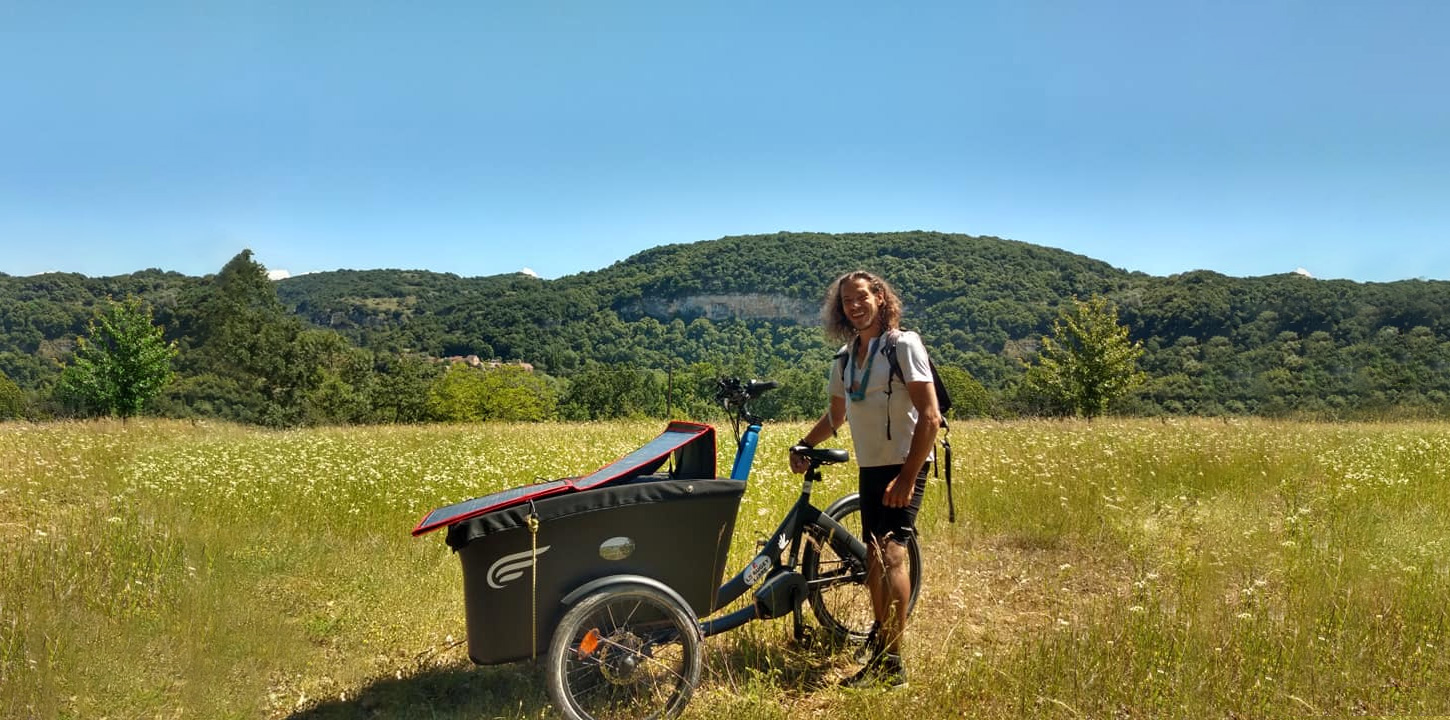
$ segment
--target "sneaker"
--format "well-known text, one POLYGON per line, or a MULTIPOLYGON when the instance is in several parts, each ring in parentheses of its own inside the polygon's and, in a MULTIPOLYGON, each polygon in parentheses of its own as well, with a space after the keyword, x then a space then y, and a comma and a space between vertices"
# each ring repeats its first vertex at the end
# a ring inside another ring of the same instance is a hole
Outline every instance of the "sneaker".
POLYGON ((853 675, 843 680, 840 685, 845 688, 855 689, 878 688, 902 688, 908 685, 905 671, 899 654, 891 653, 880 653, 853 675))

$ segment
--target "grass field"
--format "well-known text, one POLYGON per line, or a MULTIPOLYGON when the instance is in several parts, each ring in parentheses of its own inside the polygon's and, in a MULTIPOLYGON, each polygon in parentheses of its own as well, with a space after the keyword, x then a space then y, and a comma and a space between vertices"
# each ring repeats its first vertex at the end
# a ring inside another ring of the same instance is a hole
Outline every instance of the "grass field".
MULTIPOLYGON (((758 623, 707 641, 706 676, 686 715, 698 718, 1263 718, 1450 714, 1450 425, 1322 425, 1256 421, 1137 421, 961 423, 953 431, 959 523, 947 524, 943 486, 932 484, 921 521, 927 578, 906 651, 912 687, 892 693, 836 690, 835 680, 855 668, 842 657, 792 647, 786 620, 758 623)), ((528 663, 476 668, 465 657, 460 568, 440 535, 410 538, 412 524, 432 507, 532 481, 587 472, 641 445, 664 423, 445 426, 268 431, 224 425, 136 421, 0 426, 0 718, 473 718, 551 717, 541 671, 528 663)), ((731 564, 740 566, 794 498, 799 483, 784 470, 785 445, 805 428, 770 425, 737 524, 731 564)), ((817 491, 821 504, 852 489, 855 468, 833 468, 817 491)), ((724 466, 734 442, 720 440, 724 466)))

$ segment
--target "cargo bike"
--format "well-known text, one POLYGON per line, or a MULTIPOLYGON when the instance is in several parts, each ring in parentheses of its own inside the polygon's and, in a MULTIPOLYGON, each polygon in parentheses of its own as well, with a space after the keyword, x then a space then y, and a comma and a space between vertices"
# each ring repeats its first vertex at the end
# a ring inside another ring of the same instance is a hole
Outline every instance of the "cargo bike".
MULTIPOLYGON (((865 644, 872 635, 874 618, 866 585, 867 548, 860 536, 859 498, 851 493, 821 511, 810 500, 821 466, 848 461, 845 450, 797 448, 809 462, 799 496, 770 537, 758 542, 755 557, 721 585, 738 509, 759 441, 763 421, 749 406, 777 383, 720 379, 716 398, 730 415, 737 445, 729 477, 716 477, 714 428, 705 424, 675 421, 651 442, 588 475, 527 485, 433 510, 414 527, 413 536, 447 527, 446 540, 461 560, 469 656, 476 664, 497 664, 545 656, 546 683, 551 700, 565 717, 580 720, 673 717, 684 708, 701 676, 703 639, 755 621, 792 615, 795 640, 845 646, 865 644), (819 626, 805 625, 803 609, 808 604, 819 626), (723 610, 749 592, 751 599, 733 612, 723 610)), ((916 602, 922 568, 914 538, 908 548, 913 607, 916 602)))

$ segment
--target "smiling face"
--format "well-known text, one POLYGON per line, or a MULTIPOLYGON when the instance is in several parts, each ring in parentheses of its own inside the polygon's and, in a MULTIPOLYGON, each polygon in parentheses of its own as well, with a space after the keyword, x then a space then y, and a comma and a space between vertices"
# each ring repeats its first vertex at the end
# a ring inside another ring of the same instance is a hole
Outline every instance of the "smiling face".
POLYGON ((863 337, 868 339, 876 337, 887 330, 897 328, 901 317, 902 303, 889 284, 883 279, 866 270, 856 270, 840 276, 828 286, 821 308, 821 321, 828 339, 841 342, 863 337))
POLYGON ((880 329, 879 314, 882 298, 873 290, 869 281, 864 278, 851 278, 843 282, 840 295, 841 309, 848 321, 861 336, 873 337, 880 329))

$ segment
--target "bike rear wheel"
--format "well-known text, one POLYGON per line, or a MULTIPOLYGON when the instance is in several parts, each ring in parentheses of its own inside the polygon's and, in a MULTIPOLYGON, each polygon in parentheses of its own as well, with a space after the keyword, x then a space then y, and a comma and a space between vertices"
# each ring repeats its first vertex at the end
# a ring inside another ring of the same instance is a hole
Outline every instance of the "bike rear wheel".
POLYGON ((548 689, 555 706, 570 720, 601 720, 674 717, 684 708, 701 675, 701 635, 698 623, 686 607, 666 593, 644 584, 628 582, 596 591, 576 603, 561 620, 551 640, 546 669, 548 689))
MULTIPOLYGON (((851 552, 848 542, 841 538, 832 538, 829 529, 814 523, 808 530, 810 540, 803 551, 802 572, 808 584, 808 602, 819 623, 836 642, 864 642, 876 623, 869 590, 866 585, 867 559, 851 552)), ((861 522, 859 494, 851 494, 827 510, 829 516, 858 538, 864 538, 861 522)), ((919 595, 921 583, 921 559, 917 539, 913 537, 907 542, 908 566, 911 588, 908 613, 914 608, 919 595)))

